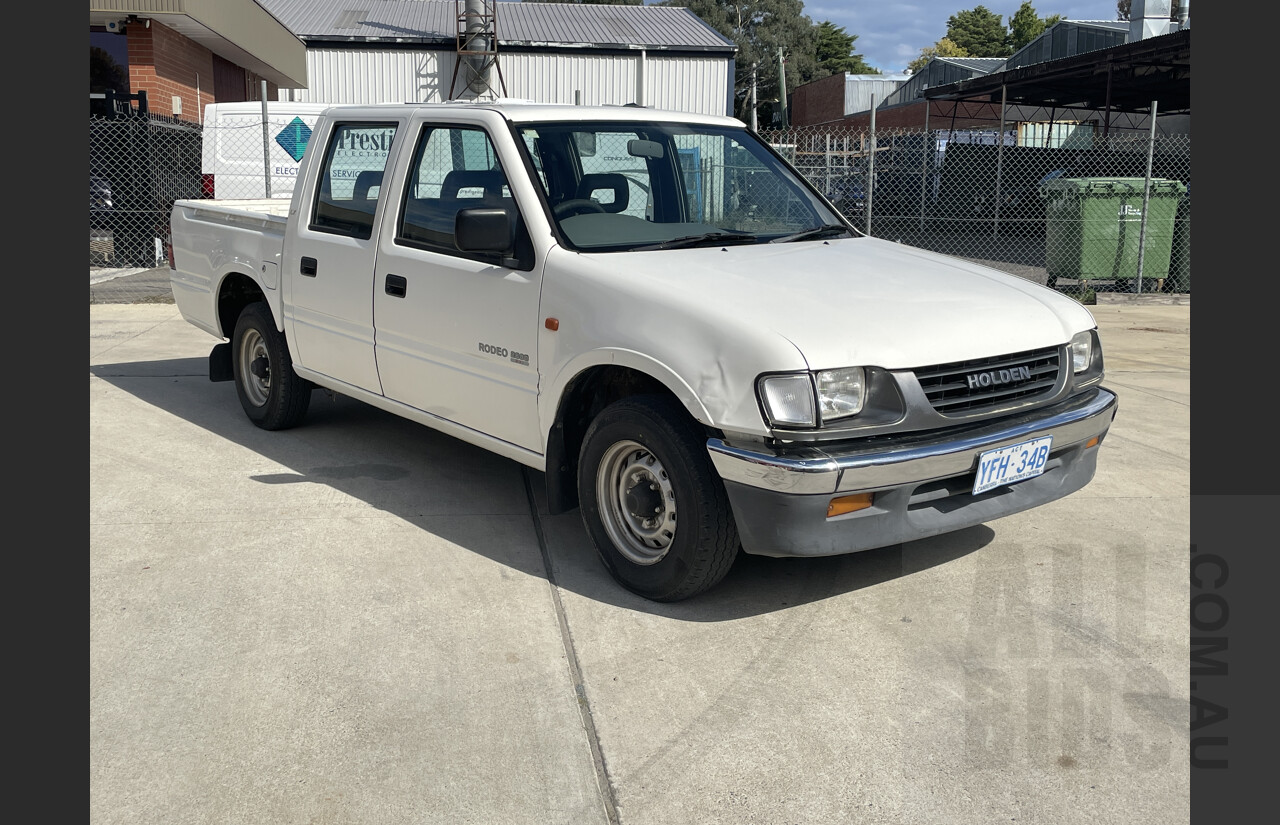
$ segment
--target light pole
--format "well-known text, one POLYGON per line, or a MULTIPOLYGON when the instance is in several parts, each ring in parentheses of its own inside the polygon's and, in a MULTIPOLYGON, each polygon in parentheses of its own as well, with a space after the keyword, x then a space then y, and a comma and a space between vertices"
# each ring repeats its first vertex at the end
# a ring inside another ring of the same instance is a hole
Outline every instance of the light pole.
POLYGON ((750 98, 750 126, 753 131, 758 131, 757 126, 757 63, 753 61, 751 69, 750 98))
POLYGON ((781 117, 781 127, 784 129, 788 128, 787 97, 785 71, 785 60, 782 46, 778 46, 779 85, 780 92, 779 97, 781 117))

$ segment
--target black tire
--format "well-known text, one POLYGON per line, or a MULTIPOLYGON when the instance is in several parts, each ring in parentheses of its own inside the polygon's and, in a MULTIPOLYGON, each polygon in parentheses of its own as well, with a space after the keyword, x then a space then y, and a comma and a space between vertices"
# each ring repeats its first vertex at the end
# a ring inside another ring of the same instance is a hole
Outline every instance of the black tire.
POLYGON ((268 430, 287 429, 297 425, 303 418, 309 406, 313 384, 297 376, 292 367, 292 361, 284 334, 276 328, 272 314, 265 303, 259 302, 246 306, 237 320, 231 342, 234 381, 241 404, 250 420, 260 428, 268 430))
POLYGON ((600 413, 589 426, 580 452, 577 482, 583 523, 606 567, 622 587, 655 601, 671 602, 693 597, 720 582, 730 569, 739 549, 739 538, 723 483, 715 472, 707 452, 705 437, 686 411, 672 399, 660 396, 635 396, 615 402, 600 413))

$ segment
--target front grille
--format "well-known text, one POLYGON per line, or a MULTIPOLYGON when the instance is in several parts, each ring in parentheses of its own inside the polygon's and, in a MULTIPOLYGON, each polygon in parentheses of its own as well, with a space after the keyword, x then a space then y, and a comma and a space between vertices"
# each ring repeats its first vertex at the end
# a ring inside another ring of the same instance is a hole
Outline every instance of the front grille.
POLYGON ((915 375, 934 409, 942 415, 967 414, 1004 406, 1017 401, 1052 392, 1057 383, 1060 366, 1060 348, 1054 347, 1001 356, 937 365, 915 370, 915 375))

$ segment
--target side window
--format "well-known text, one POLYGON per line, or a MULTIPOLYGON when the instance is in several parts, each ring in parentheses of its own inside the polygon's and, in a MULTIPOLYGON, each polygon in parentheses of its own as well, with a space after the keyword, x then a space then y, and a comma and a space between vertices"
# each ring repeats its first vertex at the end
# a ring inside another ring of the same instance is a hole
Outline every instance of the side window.
POLYGON ((417 144, 410 169, 404 207, 397 233, 397 240, 410 245, 455 255, 460 254, 454 242, 454 229, 457 213, 464 209, 478 207, 506 207, 515 215, 515 204, 494 148, 487 134, 479 128, 426 126, 417 144))
POLYGON ((371 236, 383 175, 396 129, 395 124, 377 123, 344 123, 335 126, 321 166, 310 229, 368 240, 371 236))

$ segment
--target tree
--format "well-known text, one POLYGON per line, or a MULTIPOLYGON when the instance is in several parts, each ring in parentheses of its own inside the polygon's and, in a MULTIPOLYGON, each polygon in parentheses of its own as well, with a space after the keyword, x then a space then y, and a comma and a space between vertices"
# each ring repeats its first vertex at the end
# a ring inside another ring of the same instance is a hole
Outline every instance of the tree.
POLYGON ((757 65, 757 96, 762 122, 768 123, 780 91, 778 80, 778 49, 782 48, 785 58, 786 87, 788 91, 819 76, 816 48, 818 28, 804 12, 802 0, 673 0, 660 0, 656 5, 687 7, 704 22, 737 45, 735 87, 739 116, 746 120, 753 62, 757 65))
POLYGON ((128 73, 126 69, 120 66, 106 50, 95 46, 90 46, 90 53, 89 92, 94 93, 101 93, 112 90, 125 94, 129 93, 130 87, 128 73))
POLYGON ((819 69, 827 74, 880 74, 879 70, 866 63, 862 55, 853 53, 853 45, 858 36, 848 34, 844 28, 837 26, 829 21, 823 21, 817 26, 815 55, 819 69))
POLYGON ((971 56, 967 51, 948 38, 944 37, 937 42, 934 46, 921 49, 920 56, 907 65, 908 73, 915 74, 920 70, 934 57, 967 57, 971 56))
POLYGON ((1010 20, 1010 37, 1009 42, 1011 49, 1015 52, 1025 46, 1041 34, 1048 28, 1062 19, 1061 15, 1052 15, 1047 18, 1039 18, 1031 4, 1030 0, 1025 0, 1010 20))
POLYGON ((1012 54, 1008 34, 1002 21, 1002 16, 992 12, 984 6, 980 5, 971 10, 958 12, 948 19, 946 37, 965 50, 973 57, 1006 57, 1012 54))

